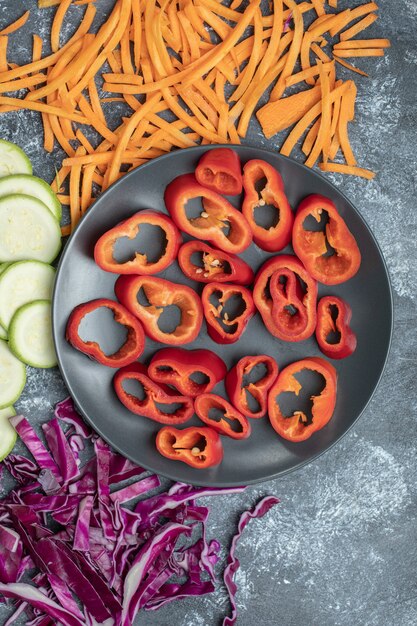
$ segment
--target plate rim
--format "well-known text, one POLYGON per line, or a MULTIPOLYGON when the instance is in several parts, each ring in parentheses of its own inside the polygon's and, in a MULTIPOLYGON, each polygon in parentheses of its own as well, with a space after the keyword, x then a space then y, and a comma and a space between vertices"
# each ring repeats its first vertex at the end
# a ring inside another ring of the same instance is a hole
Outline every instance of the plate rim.
MULTIPOLYGON (((346 436, 357 423, 370 404, 378 389, 389 359, 392 347, 394 320, 394 304, 392 284, 388 266, 378 240, 366 219, 345 194, 321 173, 314 169, 306 166, 297 160, 266 148, 242 144, 211 144, 202 146, 196 146, 175 150, 155 158, 125 174, 111 185, 96 199, 83 216, 63 246, 56 269, 52 298, 51 313, 53 342, 57 356, 58 368, 61 376, 77 410, 98 435, 120 454, 138 465, 137 461, 123 451, 120 447, 109 441, 89 416, 76 402, 76 395, 61 365, 56 318, 58 306, 57 297, 60 275, 65 258, 70 252, 71 245, 80 227, 93 214, 97 204, 105 195, 109 194, 126 180, 135 176, 138 170, 146 169, 153 166, 157 162, 173 159, 180 153, 202 153, 217 148, 222 148, 255 150, 278 159, 294 163, 303 170, 334 188, 364 224, 375 245, 382 263, 388 287, 390 324, 387 350, 374 387, 367 401, 352 423, 324 449, 308 458, 288 468, 266 476, 245 481, 245 486, 259 484, 285 476, 315 461, 328 452, 346 436)), ((222 488, 226 489, 241 486, 238 482, 199 480, 197 476, 190 485, 205 487, 222 488)), ((156 473, 163 477, 172 481, 186 482, 183 477, 176 476, 175 467, 173 472, 169 474, 155 470, 140 462, 141 466, 148 471, 156 473)))

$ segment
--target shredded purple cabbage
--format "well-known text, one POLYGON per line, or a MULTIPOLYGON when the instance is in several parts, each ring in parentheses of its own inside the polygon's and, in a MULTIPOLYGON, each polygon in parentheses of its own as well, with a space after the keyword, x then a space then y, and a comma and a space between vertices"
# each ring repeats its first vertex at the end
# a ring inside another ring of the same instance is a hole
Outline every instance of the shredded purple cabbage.
MULTIPOLYGON (((17 482, 17 487, 0 500, 0 603, 9 598, 15 599, 15 612, 6 623, 11 625, 25 612, 28 626, 51 626, 58 623, 68 626, 131 626, 140 609, 155 610, 167 603, 188 596, 197 596, 213 592, 216 584, 215 566, 219 560, 220 544, 216 539, 208 541, 206 524, 210 509, 195 502, 197 498, 211 495, 240 493, 245 487, 229 489, 199 488, 177 482, 166 492, 153 495, 152 491, 161 486, 157 475, 143 475, 145 470, 115 452, 83 422, 70 398, 56 405, 54 418, 42 427, 48 449, 23 415, 9 418, 34 459, 11 454, 0 466, 0 481, 5 468, 17 482), (94 456, 82 464, 80 453, 88 447, 94 447, 94 456), (131 509, 125 504, 139 497, 140 501, 131 509), (54 531, 50 527, 49 516, 55 521, 54 531), (28 582, 21 582, 23 574, 28 582)), ((235 624, 236 614, 234 574, 240 564, 234 555, 236 544, 249 519, 263 516, 278 499, 270 497, 261 501, 253 511, 244 513, 239 522, 238 534, 234 537, 224 579, 230 594, 233 616, 225 619, 225 626, 235 624)))

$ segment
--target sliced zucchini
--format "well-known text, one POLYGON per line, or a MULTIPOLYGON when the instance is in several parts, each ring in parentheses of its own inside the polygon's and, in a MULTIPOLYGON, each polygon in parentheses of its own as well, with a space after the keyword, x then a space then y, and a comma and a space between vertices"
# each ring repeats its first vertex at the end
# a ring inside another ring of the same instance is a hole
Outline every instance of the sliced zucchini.
POLYGON ((29 303, 18 309, 11 320, 9 328, 9 346, 15 356, 20 360, 28 365, 37 368, 50 368, 56 366, 57 362, 52 335, 51 308, 51 300, 38 300, 29 303))
POLYGON ((7 342, 0 339, 0 409, 6 408, 14 403, 20 396, 26 383, 26 370, 25 366, 11 351, 7 342))
POLYGON ((51 188, 46 182, 39 178, 25 174, 16 174, 0 178, 0 197, 9 195, 20 194, 31 196, 38 199, 46 205, 59 222, 62 216, 62 207, 56 195, 51 188))
POLYGON ((37 260, 49 263, 55 259, 61 247, 61 233, 59 223, 44 203, 37 199, 30 196, 17 194, 0 197, 0 262, 4 262, 24 260, 37 260))
POLYGON ((0 274, 2 274, 12 263, 10 262, 6 262, 8 263, 0 263, 0 274))
POLYGON ((32 166, 30 160, 22 149, 13 143, 5 140, 0 140, 0 177, 16 174, 32 174, 32 166))
POLYGON ((9 406, 0 410, 0 462, 8 456, 14 447, 17 437, 17 433, 9 421, 9 418, 17 414, 13 406, 9 406))
POLYGON ((14 314, 21 306, 35 300, 51 299, 55 274, 55 269, 48 264, 38 261, 21 261, 9 265, 5 271, 0 276, 0 323, 6 331, 14 314))
POLYGON ((7 340, 7 333, 5 329, 0 325, 0 339, 7 340))

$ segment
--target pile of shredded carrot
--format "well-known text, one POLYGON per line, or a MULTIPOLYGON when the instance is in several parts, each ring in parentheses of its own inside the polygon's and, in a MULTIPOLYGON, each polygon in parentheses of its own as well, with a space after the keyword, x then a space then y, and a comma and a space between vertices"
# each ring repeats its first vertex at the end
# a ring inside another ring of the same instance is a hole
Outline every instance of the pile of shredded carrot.
POLYGON ((22 109, 40 111, 43 120, 45 149, 52 153, 56 141, 67 154, 53 184, 61 200, 70 210, 70 223, 62 227, 63 235, 71 232, 100 190, 104 190, 126 172, 172 149, 212 143, 238 143, 246 136, 249 124, 262 96, 271 88, 269 102, 255 112, 266 138, 293 126, 279 151, 288 156, 300 141, 306 165, 312 167, 317 161, 320 169, 372 178, 374 173, 358 166, 349 141, 347 124, 354 119, 356 88, 353 80, 340 81, 336 77, 337 63, 366 77, 366 73, 352 65, 345 59, 356 57, 382 56, 389 43, 387 39, 354 39, 377 19, 377 3, 371 2, 341 11, 337 11, 337 0, 314 0, 297 3, 293 0, 271 0, 268 14, 261 13, 260 0, 251 0, 241 6, 243 0, 231 0, 227 6, 218 0, 116 0, 112 12, 96 33, 89 32, 97 10, 92 0, 39 0, 39 8, 56 6, 50 37, 51 54, 42 57, 43 42, 37 34, 33 36, 32 61, 21 67, 9 62, 7 56, 8 37, 26 23, 29 12, 0 32, 0 112, 22 109), (116 129, 111 130, 106 119, 107 105, 119 101, 126 103, 130 112, 116 129), (60 34, 71 5, 80 5, 80 23, 74 35, 64 43, 60 34), (94 130, 98 139, 94 144, 87 138, 85 125, 94 130), (24 96, 9 94, 22 89, 27 90, 24 96), (334 162, 340 155, 345 162, 334 162))

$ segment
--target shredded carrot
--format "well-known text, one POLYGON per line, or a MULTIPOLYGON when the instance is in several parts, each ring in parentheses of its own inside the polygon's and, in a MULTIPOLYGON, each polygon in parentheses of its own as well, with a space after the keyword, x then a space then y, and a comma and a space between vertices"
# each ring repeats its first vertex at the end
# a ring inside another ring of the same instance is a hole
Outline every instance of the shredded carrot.
POLYGON ((299 120, 311 109, 313 105, 320 101, 321 95, 321 88, 318 86, 278 100, 270 102, 260 109, 256 114, 265 136, 270 138, 277 133, 287 128, 299 120))
POLYGON ((17 31, 18 30, 23 26, 25 25, 30 15, 30 11, 26 11, 26 12, 22 14, 22 16, 12 23, 0 31, 0 36, 2 36, 10 34, 17 31))
POLYGON ((325 15, 324 2, 324 0, 311 0, 312 3, 317 14, 317 16, 320 16, 325 15))
POLYGON ((367 48, 369 49, 361 48, 357 48, 353 49, 338 49, 337 54, 339 58, 352 57, 377 57, 384 56, 384 50, 381 48, 367 48))
POLYGON ((51 30, 51 48, 53 52, 57 52, 60 46, 59 45, 60 33, 65 15, 69 8, 73 0, 61 0, 57 10, 54 17, 51 30))
POLYGON ((90 205, 92 201, 92 190, 93 180, 95 169, 95 165, 93 164, 85 167, 82 172, 81 194, 80 205, 81 214, 84 215, 84 214, 90 205))
POLYGON ((320 76, 321 98, 321 118, 320 125, 315 143, 305 163, 308 167, 312 167, 322 151, 323 153, 324 162, 326 162, 328 157, 328 149, 330 148, 331 136, 331 121, 332 103, 330 97, 330 93, 329 74, 323 70, 322 64, 320 64, 320 76))
POLYGON ((7 73, 8 69, 7 55, 8 37, 6 36, 1 36, 0 39, 0 72, 5 73, 7 73))
POLYGON ((390 47, 390 41, 387 39, 370 39, 366 40, 357 40, 343 41, 336 43, 333 47, 334 50, 350 49, 363 48, 386 48, 390 47))
MULTIPOLYGON (((70 210, 71 222, 72 228, 75 228, 79 221, 81 217, 80 202, 80 188, 81 170, 81 166, 75 165, 71 168, 69 189, 70 193, 70 210)), ((76 151, 76 155, 82 155, 85 153, 85 149, 83 147, 79 147, 76 151)))
POLYGON ((362 177, 369 180, 375 178, 375 172, 371 171, 371 170, 349 165, 337 163, 319 163, 319 167, 322 171, 339 173, 356 176, 362 177))
POLYGON ((61 227, 61 233, 62 237, 65 237, 70 235, 72 231, 72 227, 71 224, 65 224, 65 225, 61 227))
POLYGON ((371 13, 355 24, 348 29, 340 33, 340 41, 346 41, 350 39, 367 28, 373 23, 377 20, 377 14, 371 13))
POLYGON ((293 71, 302 46, 304 28, 302 15, 297 6, 293 0, 285 0, 288 7, 292 10, 294 22, 294 35, 284 68, 283 68, 282 73, 276 85, 272 90, 270 100, 276 100, 281 97, 285 89, 285 82, 287 77, 291 75, 293 71))
POLYGON ((329 63, 331 60, 329 56, 314 42, 311 45, 311 49, 316 55, 323 63, 329 63))
POLYGON ((357 68, 346 61, 342 59, 341 59, 335 54, 334 53, 334 58, 336 62, 348 69, 363 76, 368 77, 369 75, 365 72, 364 71, 357 68))
POLYGON ((337 9, 338 1, 339 0, 328 0, 328 3, 330 7, 337 9))
POLYGON ((356 159, 354 155, 349 141, 347 128, 348 122, 353 120, 354 116, 354 107, 356 96, 356 87, 354 81, 348 81, 348 89, 343 93, 342 97, 338 123, 338 134, 342 150, 347 164, 351 166, 356 165, 356 159))
POLYGON ((317 137, 320 125, 320 118, 318 118, 311 127, 306 136, 302 145, 302 152, 307 156, 309 155, 313 147, 317 137))

